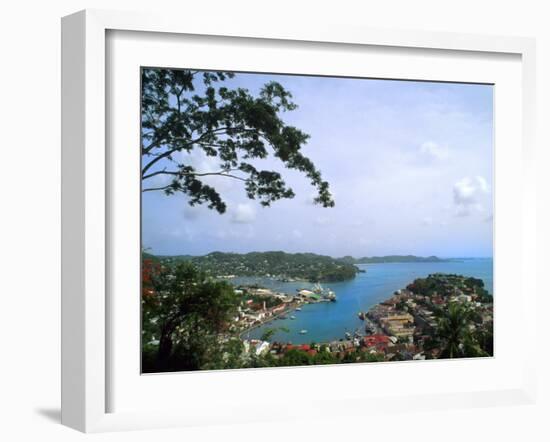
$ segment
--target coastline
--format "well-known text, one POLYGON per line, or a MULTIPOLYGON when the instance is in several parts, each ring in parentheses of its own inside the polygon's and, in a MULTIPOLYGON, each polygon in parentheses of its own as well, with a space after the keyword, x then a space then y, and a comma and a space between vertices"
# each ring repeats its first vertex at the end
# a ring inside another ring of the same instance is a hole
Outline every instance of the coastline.
MULTIPOLYGON (((356 317, 359 311, 366 312, 378 304, 388 299, 396 291, 404 288, 416 278, 423 278, 432 273, 460 274, 471 277, 482 279, 488 291, 492 293, 493 262, 490 258, 438 263, 381 263, 361 265, 369 268, 368 273, 361 273, 352 281, 340 283, 324 284, 338 295, 338 302, 333 305, 310 305, 306 315, 297 315, 295 320, 278 320, 278 325, 288 328, 288 332, 277 332, 273 335, 274 339, 283 342, 303 343, 316 342, 327 342, 343 338, 346 331, 352 333, 358 328, 363 328, 363 323, 356 317), (308 330, 308 335, 302 335, 298 332, 303 329, 308 330)), ((278 292, 293 293, 300 287, 300 283, 283 283, 261 278, 246 278, 246 282, 259 284, 278 292)), ((265 324, 257 325, 249 330, 251 339, 259 339, 263 331, 262 327, 266 328, 276 326, 268 320, 265 324)))
POLYGON ((484 289, 483 281, 468 276, 451 274, 436 273, 424 278, 415 279, 366 311, 358 311, 358 317, 362 324, 352 332, 345 330, 342 338, 325 340, 309 339, 307 343, 296 343, 291 340, 244 338, 246 334, 296 309, 295 305, 239 334, 239 338, 249 347, 253 347, 257 355, 268 353, 275 357, 283 357, 291 350, 303 351, 312 357, 323 351, 340 360, 349 362, 346 358, 353 358, 357 361, 371 357, 383 361, 433 359, 443 357, 475 357, 492 356, 493 297, 484 289), (449 348, 444 337, 440 333, 441 321, 456 310, 477 313, 477 319, 466 316, 473 337, 481 333, 473 347, 454 351, 463 352, 447 355, 449 348))
POLYGON ((290 307, 280 312, 275 315, 270 316, 264 320, 261 320, 260 323, 254 325, 242 331, 238 332, 238 337, 243 340, 243 335, 248 333, 269 323, 279 319, 281 316, 285 316, 289 313, 296 311, 296 307, 297 308, 304 304, 295 304, 290 307))

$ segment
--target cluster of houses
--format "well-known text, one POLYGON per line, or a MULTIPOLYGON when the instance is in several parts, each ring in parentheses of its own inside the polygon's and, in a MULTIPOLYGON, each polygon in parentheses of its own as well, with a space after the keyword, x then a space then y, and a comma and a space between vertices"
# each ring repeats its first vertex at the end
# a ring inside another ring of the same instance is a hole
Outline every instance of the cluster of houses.
MULTIPOLYGON (((301 350, 313 357, 322 350, 342 359, 349 353, 357 354, 362 352, 377 355, 382 360, 417 360, 438 358, 442 349, 432 345, 438 324, 436 310, 441 308, 452 302, 465 304, 476 311, 481 319, 479 326, 484 327, 493 322, 492 303, 484 302, 475 288, 464 284, 464 277, 452 275, 437 275, 437 290, 430 288, 429 292, 418 289, 412 283, 407 289, 399 290, 390 298, 374 306, 364 315, 359 316, 367 322, 366 335, 349 335, 344 339, 327 343, 294 345, 290 343, 283 343, 254 340, 245 341, 246 348, 253 351, 258 355, 269 353, 276 357, 280 357, 290 350, 294 349, 301 350)), ((264 308, 265 314, 273 314, 273 309, 269 310, 264 308)), ((289 302, 300 302, 299 298, 293 298, 289 302)))
POLYGON ((242 287, 235 289, 235 293, 243 297, 243 303, 238 307, 236 316, 233 319, 232 330, 246 330, 278 317, 282 317, 304 304, 322 302, 336 301, 336 295, 331 290, 323 289, 319 284, 311 290, 305 289, 298 290, 295 295, 291 295, 271 290, 272 289, 257 287, 242 287))
POLYGON ((233 322, 232 326, 234 330, 246 330, 259 325, 266 321, 282 315, 286 312, 296 308, 300 300, 292 296, 283 293, 275 292, 266 288, 244 287, 235 290, 235 292, 243 297, 243 302, 237 309, 237 315, 233 318, 233 322))
MULTIPOLYGON (((319 353, 324 352, 330 353, 338 359, 344 359, 349 353, 358 354, 365 353, 379 356, 379 360, 417 360, 426 359, 426 357, 415 343, 400 343, 396 337, 382 334, 376 334, 357 338, 349 339, 320 344, 297 344, 276 342, 272 343, 256 339, 246 340, 243 341, 246 354, 252 352, 257 355, 263 355, 270 353, 275 357, 281 357, 290 350, 299 350, 304 352, 311 356, 315 356, 319 353)), ((437 354, 430 354, 430 356, 437 356, 437 354)))
POLYGON ((374 324, 377 330, 391 338, 397 338, 397 344, 404 345, 399 350, 406 359, 437 358, 441 350, 425 344, 433 340, 438 325, 436 310, 441 309, 450 303, 459 303, 464 304, 478 313, 481 318, 480 326, 485 327, 493 322, 493 309, 492 302, 483 302, 482 296, 478 291, 482 286, 476 290, 476 286, 466 284, 464 276, 436 274, 430 276, 437 289, 430 285, 430 289, 420 288, 413 283, 407 289, 399 290, 390 298, 370 309, 366 317, 374 324))

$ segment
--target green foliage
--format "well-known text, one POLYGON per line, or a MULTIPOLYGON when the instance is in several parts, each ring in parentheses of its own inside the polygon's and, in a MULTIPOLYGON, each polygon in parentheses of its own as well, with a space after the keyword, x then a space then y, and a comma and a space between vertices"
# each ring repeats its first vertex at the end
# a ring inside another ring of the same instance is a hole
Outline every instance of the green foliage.
POLYGON ((358 270, 354 265, 347 264, 328 256, 318 255, 311 253, 300 253, 292 254, 278 251, 270 252, 253 252, 245 254, 214 252, 205 256, 192 258, 192 262, 199 268, 213 276, 232 274, 238 276, 257 276, 276 275, 287 278, 293 278, 315 282, 326 282, 341 281, 354 278, 358 270))
POLYGON ((325 350, 327 349, 323 346, 317 354, 313 356, 312 365, 322 365, 337 364, 341 362, 336 355, 325 350))
POLYGON ((449 305, 443 317, 439 319, 437 330, 437 337, 443 349, 439 358, 449 358, 472 357, 487 356, 486 352, 481 348, 475 336, 472 332, 470 327, 473 323, 473 311, 467 307, 460 303, 452 302, 449 305))
POLYGON ((148 272, 150 281, 148 285, 152 291, 142 294, 142 317, 143 371, 197 370, 220 363, 219 357, 235 347, 233 343, 228 349, 221 336, 232 316, 236 314, 240 300, 230 285, 224 282, 213 281, 189 263, 184 262, 174 267, 156 267, 148 272))
POLYGON ((273 336, 276 332, 277 330, 274 328, 267 328, 262 334, 260 338, 263 341, 270 341, 273 336))
POLYGON ((312 365, 313 360, 311 356, 304 351, 296 349, 291 349, 286 352, 283 357, 279 360, 277 365, 282 366, 301 366, 312 365))
POLYGON ((380 353, 376 353, 372 354, 370 353, 363 353, 361 357, 361 362, 383 362, 384 360, 384 355, 380 353))
POLYGON ((406 312, 407 310, 408 312, 408 307, 406 301, 407 300, 401 299, 396 305, 397 310, 406 312))
POLYGON ((427 296, 431 296, 437 293, 441 294, 446 292, 447 289, 444 282, 441 278, 434 277, 430 275, 426 278, 421 278, 414 280, 414 282, 408 285, 408 289, 417 294, 427 296))
POLYGON ((483 303, 492 304, 493 302, 493 295, 489 294, 490 293, 486 290, 482 288, 478 288, 476 292, 479 296, 479 301, 483 303))
POLYGON ((475 340, 478 342, 479 346, 484 353, 489 356, 493 356, 494 352, 494 348, 493 346, 494 342, 493 333, 493 326, 492 322, 485 327, 481 327, 476 330, 473 335, 475 340))
POLYGON ((162 191, 168 195, 181 192, 189 196, 189 205, 204 204, 222 214, 226 211, 226 204, 216 189, 204 182, 202 178, 213 175, 242 181, 246 195, 266 207, 276 200, 294 197, 294 191, 287 186, 281 174, 275 171, 257 169, 258 160, 273 156, 281 161, 284 167, 301 171, 318 191, 314 201, 324 207, 335 206, 328 185, 311 160, 301 153, 310 136, 283 121, 279 114, 296 109, 296 104, 291 101, 292 95, 277 82, 266 83, 257 96, 253 96, 247 89, 226 87, 226 81, 234 77, 234 73, 151 68, 143 68, 142 73, 142 171, 143 191, 162 191), (182 156, 195 149, 200 149, 204 154, 217 160, 220 169, 215 171, 199 170, 182 156), (153 178, 164 178, 161 184, 150 184, 153 178))
POLYGON ((484 287, 484 282, 480 279, 453 274, 436 273, 430 275, 426 278, 418 278, 406 287, 416 294, 427 296, 431 296, 436 293, 443 296, 448 296, 456 294, 456 290, 460 289, 464 291, 468 290, 471 294, 478 294, 480 302, 484 303, 488 303, 492 302, 492 297, 484 287))

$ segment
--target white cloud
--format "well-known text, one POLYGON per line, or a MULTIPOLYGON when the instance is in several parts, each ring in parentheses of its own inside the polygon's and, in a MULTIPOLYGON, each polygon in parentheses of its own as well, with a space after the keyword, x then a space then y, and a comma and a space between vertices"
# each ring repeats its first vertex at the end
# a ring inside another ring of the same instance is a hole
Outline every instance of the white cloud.
POLYGON ((233 209, 232 213, 231 222, 239 224, 248 224, 254 222, 256 218, 256 214, 255 210, 251 205, 247 204, 237 204, 237 206, 233 209))
MULTIPOLYGON (((220 161, 217 156, 208 156, 201 149, 197 147, 190 152, 181 152, 175 156, 175 160, 187 166, 193 167, 196 172, 201 174, 208 173, 219 173, 221 170, 220 161)), ((240 191, 240 182, 232 178, 216 175, 198 176, 197 178, 205 184, 212 186, 218 191, 227 192, 237 187, 240 191)))
POLYGON ((420 147, 420 152, 425 155, 431 158, 438 160, 443 160, 449 158, 449 150, 446 146, 442 146, 432 141, 428 141, 423 143, 420 147))
MULTIPOLYGON (((205 206, 190 209, 183 220, 185 195, 169 197, 159 192, 144 193, 144 237, 149 245, 163 253, 183 253, 200 254, 215 250, 233 251, 274 250, 310 251, 338 256, 349 254, 357 256, 398 253, 455 255, 491 253, 490 223, 484 220, 492 211, 492 88, 468 85, 397 82, 331 82, 329 87, 315 88, 315 94, 310 93, 314 84, 299 77, 287 77, 284 85, 295 90, 301 101, 293 122, 313 136, 303 151, 320 170, 336 194, 334 208, 327 209, 311 203, 318 194, 301 172, 282 168, 280 161, 273 157, 253 163, 262 169, 281 171, 286 183, 295 191, 297 197, 276 202, 262 210, 256 201, 246 201, 242 182, 222 177, 204 177, 204 181, 216 188, 227 205, 227 214, 221 215, 205 206), (160 235, 164 226, 176 228, 184 224, 197 227, 195 241, 179 240, 160 235), (255 211, 255 221, 250 209, 237 210, 238 203, 249 203, 255 211), (246 241, 249 226, 257 229, 254 240, 246 241), (439 106, 427 115, 423 110, 433 105, 439 106), (461 183, 463 177, 470 177, 473 184, 461 183), (330 236, 333 232, 339 237, 333 245, 330 236), (334 146, 345 146, 336 155, 334 146), (335 113, 332 103, 339 108, 335 113)), ((184 159, 203 173, 219 171, 219 159, 204 156, 198 148, 184 159)), ((247 87, 268 79, 243 78, 239 84, 247 87)))
POLYGON ((472 212, 480 212, 484 210, 480 200, 483 195, 489 192, 487 181, 482 176, 477 176, 475 177, 465 177, 454 184, 453 191, 453 198, 455 206, 455 215, 459 217, 469 216, 472 212))
POLYGON ((489 190, 487 182, 484 177, 478 176, 477 175, 476 179, 480 188, 483 192, 487 193, 489 190))

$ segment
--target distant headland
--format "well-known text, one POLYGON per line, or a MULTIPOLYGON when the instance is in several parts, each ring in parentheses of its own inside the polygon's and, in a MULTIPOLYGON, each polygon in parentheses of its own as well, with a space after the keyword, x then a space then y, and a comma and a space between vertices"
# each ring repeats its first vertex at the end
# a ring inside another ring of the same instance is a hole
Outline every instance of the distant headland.
POLYGON ((305 281, 312 282, 333 282, 353 279, 357 274, 366 271, 356 266, 360 264, 395 263, 447 262, 452 260, 433 256, 423 257, 411 255, 393 255, 355 258, 351 256, 336 258, 325 255, 310 253, 289 253, 281 251, 276 251, 240 253, 229 253, 216 251, 203 256, 183 255, 155 255, 144 252, 142 258, 169 263, 175 263, 183 261, 190 261, 198 268, 206 273, 216 277, 240 277, 244 276, 265 277, 272 277, 283 280, 305 281))
POLYGON ((385 256, 377 256, 369 257, 355 258, 351 256, 344 256, 338 260, 352 264, 363 264, 386 263, 399 263, 422 262, 448 262, 454 259, 441 258, 434 256, 423 257, 419 256, 411 255, 389 255, 385 256))

